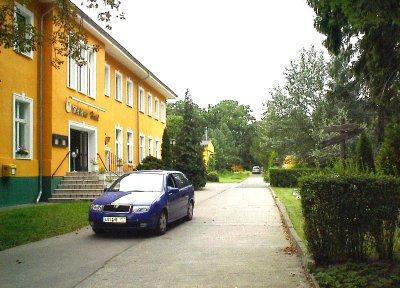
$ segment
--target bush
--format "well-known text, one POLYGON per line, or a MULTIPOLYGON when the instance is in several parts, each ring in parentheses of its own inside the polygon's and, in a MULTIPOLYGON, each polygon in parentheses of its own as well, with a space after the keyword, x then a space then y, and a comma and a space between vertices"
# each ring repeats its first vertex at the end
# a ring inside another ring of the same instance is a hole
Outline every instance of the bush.
POLYGON ((384 141, 377 157, 377 161, 379 169, 382 173, 399 177, 400 175, 400 124, 392 124, 386 128, 384 141))
POLYGON ((302 205, 305 222, 305 232, 309 247, 317 264, 338 263, 350 260, 359 261, 366 259, 368 250, 374 249, 381 260, 392 260, 393 254, 394 238, 400 206, 399 181, 395 178, 387 176, 371 175, 332 174, 328 175, 320 174, 316 174, 304 177, 299 180, 302 205))
POLYGON ((304 175, 306 175, 314 172, 317 170, 306 168, 291 169, 275 168, 270 168, 269 171, 269 178, 271 186, 276 187, 297 187, 298 185, 298 178, 304 175))
POLYGON ((207 181, 212 182, 219 182, 219 176, 217 172, 213 171, 211 173, 210 171, 207 175, 207 181))
POLYGON ((244 170, 243 166, 239 164, 235 164, 231 166, 231 171, 234 172, 243 172, 244 170))
POLYGON ((139 164, 136 169, 139 170, 162 170, 163 168, 163 164, 162 160, 152 156, 147 156, 147 157, 143 159, 142 163, 139 164))
POLYGON ((372 148, 371 143, 365 132, 363 132, 357 142, 356 149, 356 155, 357 165, 359 170, 365 172, 375 171, 375 167, 372 148))

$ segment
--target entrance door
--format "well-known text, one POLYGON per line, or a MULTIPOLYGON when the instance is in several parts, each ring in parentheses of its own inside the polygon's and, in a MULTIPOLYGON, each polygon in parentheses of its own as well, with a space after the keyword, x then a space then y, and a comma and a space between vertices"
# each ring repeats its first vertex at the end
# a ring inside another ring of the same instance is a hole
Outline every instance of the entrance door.
POLYGON ((70 164, 71 170, 80 171, 88 171, 88 132, 71 129, 70 134, 70 145, 71 153, 75 151, 76 155, 75 159, 71 156, 70 159, 71 163, 70 164))

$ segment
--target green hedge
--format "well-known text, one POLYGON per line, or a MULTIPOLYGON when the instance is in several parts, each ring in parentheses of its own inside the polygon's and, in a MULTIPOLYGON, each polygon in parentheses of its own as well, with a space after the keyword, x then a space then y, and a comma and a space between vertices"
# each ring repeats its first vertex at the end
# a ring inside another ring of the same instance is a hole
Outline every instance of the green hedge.
POLYGON ((162 170, 163 168, 163 164, 162 160, 157 158, 153 156, 147 156, 147 157, 143 159, 142 163, 141 163, 135 168, 138 170, 162 170))
POLYGON ((398 221, 400 204, 400 184, 398 179, 387 176, 367 175, 343 175, 333 174, 327 175, 316 174, 300 178, 299 184, 303 211, 305 219, 305 232, 308 244, 317 264, 340 263, 350 260, 357 261, 365 260, 374 250, 381 260, 391 260, 393 256, 393 249, 396 229, 398 221))
POLYGON ((298 179, 302 176, 304 176, 312 173, 316 171, 317 170, 306 168, 296 168, 292 169, 274 168, 270 168, 269 171, 269 179, 271 186, 276 187, 297 187, 298 185, 298 179))
POLYGON ((219 182, 219 176, 217 172, 213 171, 208 173, 207 174, 207 181, 212 182, 219 182))

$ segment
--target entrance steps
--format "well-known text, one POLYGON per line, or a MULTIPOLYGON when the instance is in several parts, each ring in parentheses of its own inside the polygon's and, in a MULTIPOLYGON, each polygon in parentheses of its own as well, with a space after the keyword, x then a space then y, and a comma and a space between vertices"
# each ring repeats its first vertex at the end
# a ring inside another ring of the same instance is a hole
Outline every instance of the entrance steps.
POLYGON ((96 198, 102 195, 103 191, 106 186, 103 180, 99 180, 98 174, 94 172, 68 172, 66 176, 64 176, 57 188, 54 191, 51 198, 47 201, 54 203, 68 202, 83 201, 92 201, 96 198))

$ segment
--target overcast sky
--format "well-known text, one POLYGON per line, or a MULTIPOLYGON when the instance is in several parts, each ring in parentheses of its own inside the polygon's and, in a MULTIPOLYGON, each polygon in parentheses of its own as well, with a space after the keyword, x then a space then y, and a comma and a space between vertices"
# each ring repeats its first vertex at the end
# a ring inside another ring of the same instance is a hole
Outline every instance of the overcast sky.
MULTIPOLYGON (((126 20, 114 21, 111 34, 139 60, 182 98, 186 89, 189 88, 195 102, 204 107, 224 99, 234 99, 243 104, 249 104, 257 118, 261 115, 263 102, 268 99, 268 91, 276 81, 281 81, 283 69, 302 47, 313 45, 323 50, 322 44, 323 36, 318 33, 313 26, 313 10, 306 4, 306 0, 197 0, 122 0, 122 9, 126 14, 126 20)), ((74 1, 79 5, 80 1, 74 1)))

